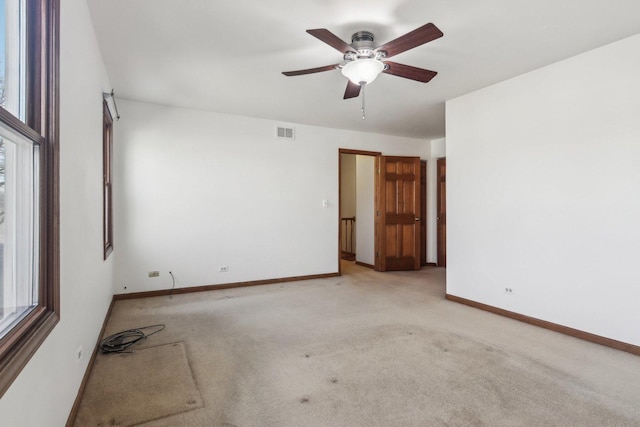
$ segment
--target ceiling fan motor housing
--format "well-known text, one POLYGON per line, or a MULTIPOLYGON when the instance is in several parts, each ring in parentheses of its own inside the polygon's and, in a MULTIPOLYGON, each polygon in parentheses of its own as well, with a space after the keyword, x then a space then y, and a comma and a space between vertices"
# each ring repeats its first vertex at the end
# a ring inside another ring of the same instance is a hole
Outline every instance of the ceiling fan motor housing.
POLYGON ((345 52, 344 57, 345 61, 350 61, 367 58, 372 59, 380 59, 386 57, 386 52, 382 51, 375 51, 379 47, 374 41, 374 37, 373 33, 366 31, 360 31, 353 34, 351 40, 353 42, 349 45, 357 52, 345 52))

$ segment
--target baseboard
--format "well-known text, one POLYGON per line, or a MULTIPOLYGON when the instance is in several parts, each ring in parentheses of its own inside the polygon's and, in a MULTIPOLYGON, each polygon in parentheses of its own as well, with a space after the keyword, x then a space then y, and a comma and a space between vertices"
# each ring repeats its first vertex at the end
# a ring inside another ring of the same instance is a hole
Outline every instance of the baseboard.
POLYGON ((630 344, 590 333, 528 316, 489 305, 449 294, 446 294, 446 299, 452 301, 510 318, 516 320, 557 332, 570 336, 598 344, 640 356, 640 346, 630 344))
POLYGON ((113 297, 112 299, 107 312, 95 346, 92 354, 86 369, 75 400, 66 423, 66 427, 72 427, 75 421, 85 389, 87 385, 97 356, 99 345, 105 332, 107 324, 111 314, 115 300, 113 297))
POLYGON ((165 289, 150 291, 137 292, 122 294, 115 294, 113 297, 114 300, 122 300, 172 295, 197 292, 225 289, 254 286, 280 283, 316 279, 334 277, 341 275, 337 272, 331 273, 312 275, 262 280, 239 282, 213 285, 209 285, 169 289, 165 289))
POLYGON ((429 262, 425 264, 422 266, 433 267, 437 267, 437 264, 435 263, 429 262))
POLYGON ((356 261, 355 264, 372 269, 375 269, 375 266, 370 264, 358 261, 356 261))

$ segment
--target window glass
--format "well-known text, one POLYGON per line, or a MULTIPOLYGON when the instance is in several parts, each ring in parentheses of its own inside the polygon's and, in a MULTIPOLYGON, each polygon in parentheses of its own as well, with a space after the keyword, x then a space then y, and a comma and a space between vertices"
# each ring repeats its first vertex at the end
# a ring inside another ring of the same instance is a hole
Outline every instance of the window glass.
POLYGON ((26 79, 25 57, 26 25, 25 0, 0 0, 0 105, 24 122, 25 118, 25 104, 26 79))
POLYGON ((4 127, 0 127, 0 338, 38 304, 38 209, 38 155, 39 147, 27 139, 11 133, 4 127))
POLYGON ((103 226, 104 248, 104 259, 106 260, 113 249, 113 227, 112 204, 112 155, 113 133, 113 120, 106 101, 103 104, 103 194, 104 198, 103 203, 103 226))

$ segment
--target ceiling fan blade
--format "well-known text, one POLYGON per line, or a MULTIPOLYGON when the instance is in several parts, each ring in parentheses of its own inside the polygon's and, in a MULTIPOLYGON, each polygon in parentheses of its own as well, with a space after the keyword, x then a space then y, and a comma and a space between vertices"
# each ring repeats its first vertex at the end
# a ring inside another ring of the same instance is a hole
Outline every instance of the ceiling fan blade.
POLYGON ((354 98, 359 96, 361 88, 361 86, 354 83, 349 80, 346 89, 343 100, 344 99, 354 98))
POLYGON ((326 29, 312 29, 306 31, 313 36, 334 48, 342 53, 351 52, 355 51, 351 46, 341 39, 326 29))
POLYGON ((433 23, 429 23, 389 42, 377 48, 376 51, 387 51, 387 58, 388 58, 441 37, 444 35, 433 23))
POLYGON ((431 79, 437 75, 437 72, 420 68, 388 61, 383 61, 389 67, 382 72, 388 74, 418 81, 425 83, 429 82, 431 79))
POLYGON ((282 72, 285 76, 295 76, 315 73, 333 70, 337 68, 339 64, 332 64, 334 65, 329 65, 321 67, 314 68, 302 70, 282 72))

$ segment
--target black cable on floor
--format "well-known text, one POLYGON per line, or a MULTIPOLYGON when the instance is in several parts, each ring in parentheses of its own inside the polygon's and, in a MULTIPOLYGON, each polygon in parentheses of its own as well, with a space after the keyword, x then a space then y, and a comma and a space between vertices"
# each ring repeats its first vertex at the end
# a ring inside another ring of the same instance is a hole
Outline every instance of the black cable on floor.
POLYGON ((175 278, 172 272, 170 270, 169 273, 171 275, 172 281, 172 287, 169 294, 170 298, 171 300, 172 298, 173 290, 174 290, 176 282, 175 283, 175 278))
POLYGON ((103 353, 132 353, 136 350, 127 350, 132 346, 144 340, 148 337, 164 329, 166 325, 162 324, 158 324, 122 331, 107 337, 100 342, 100 348, 103 353), (148 329, 155 329, 155 330, 147 334, 143 331, 148 329))

